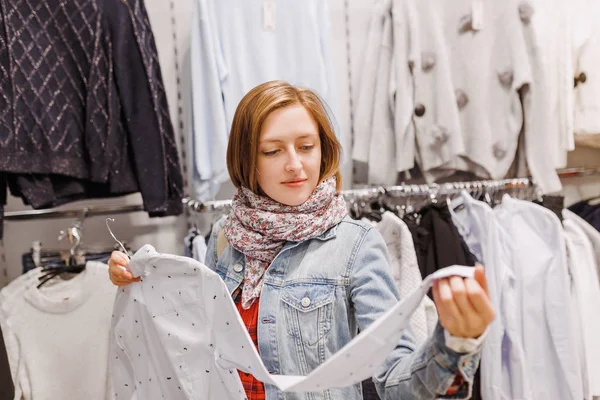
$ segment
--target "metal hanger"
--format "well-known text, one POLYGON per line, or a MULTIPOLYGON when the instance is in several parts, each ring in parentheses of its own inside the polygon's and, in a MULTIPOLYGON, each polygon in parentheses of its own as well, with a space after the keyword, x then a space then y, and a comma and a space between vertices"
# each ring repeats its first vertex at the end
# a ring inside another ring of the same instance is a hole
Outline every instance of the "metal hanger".
POLYGON ((85 209, 81 218, 75 221, 73 225, 65 231, 60 231, 58 239, 60 241, 67 237, 72 246, 69 250, 69 258, 67 263, 64 265, 62 261, 57 263, 51 263, 45 266, 42 270, 44 273, 37 279, 41 282, 37 286, 38 289, 46 283, 57 276, 66 273, 81 273, 86 267, 85 263, 81 264, 78 261, 76 257, 83 237, 82 232, 83 221, 87 215, 87 211, 85 209))
POLYGON ((112 237, 115 241, 120 247, 120 248, 126 256, 129 256, 129 254, 126 248, 122 242, 118 240, 111 229, 109 225, 109 222, 114 222, 116 221, 112 218, 108 217, 106 219, 106 225, 109 232, 112 237))

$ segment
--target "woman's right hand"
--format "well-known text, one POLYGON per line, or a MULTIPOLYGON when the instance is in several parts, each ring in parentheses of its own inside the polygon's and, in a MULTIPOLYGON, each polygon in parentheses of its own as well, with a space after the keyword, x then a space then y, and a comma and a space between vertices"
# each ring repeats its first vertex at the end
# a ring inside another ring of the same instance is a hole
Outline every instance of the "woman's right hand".
POLYGON ((129 259, 124 253, 117 251, 113 251, 108 262, 109 270, 109 276, 112 283, 118 286, 125 286, 131 284, 131 283, 140 281, 141 277, 133 278, 132 274, 125 268, 129 263, 129 259))

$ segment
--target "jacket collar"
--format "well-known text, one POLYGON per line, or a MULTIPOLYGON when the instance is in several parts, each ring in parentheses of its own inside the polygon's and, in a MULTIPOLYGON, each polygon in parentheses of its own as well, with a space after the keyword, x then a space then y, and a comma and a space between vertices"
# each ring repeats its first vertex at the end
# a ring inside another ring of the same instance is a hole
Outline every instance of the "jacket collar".
MULTIPOLYGON (((239 264, 245 265, 245 258, 244 254, 230 246, 227 247, 231 247, 232 253, 232 259, 227 261, 227 262, 231 269, 234 265, 239 264)), ((335 238, 337 234, 338 223, 320 235, 315 237, 314 239, 322 241, 327 241, 335 238)), ((307 241, 311 239, 306 239, 301 241, 295 242, 286 242, 281 251, 292 249, 307 241)), ((224 262, 224 258, 218 263, 224 262)))

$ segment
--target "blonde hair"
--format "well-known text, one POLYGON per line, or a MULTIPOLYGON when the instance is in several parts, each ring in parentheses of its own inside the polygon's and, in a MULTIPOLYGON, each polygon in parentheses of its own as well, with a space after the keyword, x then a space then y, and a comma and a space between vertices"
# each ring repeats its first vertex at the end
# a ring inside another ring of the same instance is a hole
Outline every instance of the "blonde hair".
POLYGON ((318 126, 321 145, 321 157, 320 182, 333 176, 337 178, 337 191, 342 188, 342 179, 340 171, 341 145, 336 137, 330 117, 325 104, 316 93, 308 89, 297 87, 283 81, 269 81, 254 88, 246 94, 237 107, 232 124, 227 151, 227 166, 231 180, 236 187, 245 186, 255 193, 262 195, 258 183, 256 166, 259 150, 259 139, 263 124, 266 119, 273 111, 293 105, 300 104, 311 114, 318 126))

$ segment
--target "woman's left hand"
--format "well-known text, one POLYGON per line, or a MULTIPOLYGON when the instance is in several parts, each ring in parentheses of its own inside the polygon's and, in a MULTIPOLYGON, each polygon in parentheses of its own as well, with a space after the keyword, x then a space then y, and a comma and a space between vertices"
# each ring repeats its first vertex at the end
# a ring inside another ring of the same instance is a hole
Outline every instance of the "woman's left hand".
POLYGON ((479 338, 496 316, 490 298, 484 270, 482 266, 477 265, 474 278, 464 278, 456 276, 436 281, 433 287, 433 294, 441 325, 453 336, 463 338, 479 338))

